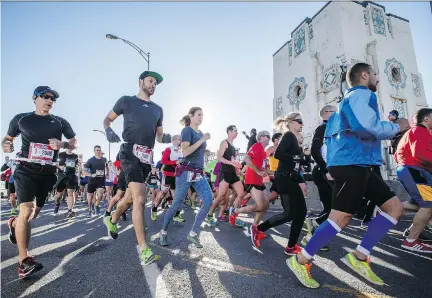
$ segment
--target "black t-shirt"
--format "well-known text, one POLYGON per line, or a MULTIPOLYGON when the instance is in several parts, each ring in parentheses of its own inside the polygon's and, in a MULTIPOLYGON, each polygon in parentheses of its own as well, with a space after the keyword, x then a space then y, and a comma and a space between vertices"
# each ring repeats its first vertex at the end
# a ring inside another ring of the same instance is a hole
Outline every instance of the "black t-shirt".
POLYGON ((88 178, 90 179, 88 180, 99 179, 105 179, 106 174, 105 171, 107 160, 106 158, 102 157, 99 159, 94 156, 91 158, 85 163, 84 168, 88 169, 88 171, 93 175, 88 178))
POLYGON ((313 138, 311 150, 311 154, 318 166, 320 171, 323 173, 327 173, 328 171, 326 162, 323 156, 323 146, 325 146, 324 141, 324 136, 326 128, 326 121, 316 128, 313 138))
POLYGON ((274 157, 279 160, 278 166, 277 173, 290 173, 294 171, 295 165, 293 161, 293 157, 297 155, 298 156, 302 156, 302 151, 299 145, 297 137, 293 133, 288 131, 283 136, 275 152, 274 157))
POLYGON ((144 101, 135 96, 122 96, 116 103, 113 108, 113 111, 118 115, 123 115, 124 121, 124 127, 122 137, 125 142, 131 144, 136 144, 146 146, 152 149, 155 144, 156 132, 156 128, 162 126, 163 118, 163 111, 161 107, 152 101, 144 101))
MULTIPOLYGON (((235 148, 228 140, 224 140, 226 141, 228 146, 223 155, 224 158, 229 161, 232 161, 232 158, 235 157, 235 148)), ((235 172, 235 168, 231 165, 229 165, 222 163, 221 170, 227 172, 231 172, 229 173, 235 172)))
POLYGON ((77 172, 78 168, 78 155, 73 153, 69 155, 65 152, 61 152, 58 156, 59 164, 60 166, 64 166, 64 173, 69 175, 73 175, 77 172))
MULTIPOLYGON (((22 140, 21 157, 25 158, 29 158, 30 143, 40 144, 49 145, 49 139, 56 139, 61 140, 63 134, 68 140, 76 136, 76 135, 68 121, 60 117, 52 115, 40 116, 42 115, 37 115, 33 112, 23 113, 17 115, 11 120, 7 134, 8 136, 15 137, 21 134, 22 140)), ((48 150, 48 152, 45 151, 44 156, 47 157, 52 155, 52 161, 57 161, 58 150, 48 150)), ((42 172, 51 172, 55 173, 57 167, 46 165, 43 168, 42 172)), ((27 168, 33 168, 30 164, 27 168)), ((39 152, 36 156, 41 153, 39 152)))

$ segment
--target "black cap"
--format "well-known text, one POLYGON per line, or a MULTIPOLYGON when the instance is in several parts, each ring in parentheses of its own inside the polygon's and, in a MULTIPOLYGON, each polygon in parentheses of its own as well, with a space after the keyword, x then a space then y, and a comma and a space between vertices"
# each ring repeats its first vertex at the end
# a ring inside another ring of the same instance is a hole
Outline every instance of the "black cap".
POLYGON ((388 113, 392 115, 398 119, 399 117, 399 112, 397 110, 393 110, 388 113))
POLYGON ((255 128, 252 128, 251 131, 252 134, 256 134, 257 132, 255 128))
POLYGON ((159 84, 163 81, 163 78, 159 73, 151 71, 144 71, 139 77, 140 80, 144 79, 146 77, 154 77, 158 85, 159 84))
POLYGON ((47 86, 39 86, 34 90, 34 94, 32 95, 36 96, 49 92, 53 93, 53 94, 55 98, 59 98, 59 93, 56 91, 47 86))

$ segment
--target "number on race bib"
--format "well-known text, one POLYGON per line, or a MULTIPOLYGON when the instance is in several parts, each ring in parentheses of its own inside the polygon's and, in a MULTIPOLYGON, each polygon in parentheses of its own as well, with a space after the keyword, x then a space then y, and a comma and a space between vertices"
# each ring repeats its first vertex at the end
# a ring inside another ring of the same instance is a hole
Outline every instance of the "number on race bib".
POLYGON ((147 147, 140 145, 134 144, 133 149, 133 154, 139 159, 141 163, 148 164, 152 164, 152 150, 147 147))
POLYGON ((188 182, 196 182, 202 179, 202 175, 199 173, 194 172, 190 171, 188 171, 187 183, 188 182))
POLYGON ((67 159, 65 163, 65 166, 68 168, 75 168, 75 160, 71 159, 67 159))
POLYGON ((103 170, 96 170, 96 177, 104 177, 105 171, 103 170))
POLYGON ((50 146, 46 144, 36 143, 31 143, 30 142, 28 159, 33 160, 37 160, 52 161, 54 157, 54 151, 50 146))

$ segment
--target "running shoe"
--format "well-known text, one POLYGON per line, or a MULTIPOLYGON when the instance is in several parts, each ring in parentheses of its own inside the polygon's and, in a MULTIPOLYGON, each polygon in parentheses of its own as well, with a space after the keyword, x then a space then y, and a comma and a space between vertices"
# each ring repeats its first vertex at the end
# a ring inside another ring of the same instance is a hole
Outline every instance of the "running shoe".
POLYGON ((202 243, 201 245, 199 239, 198 235, 192 236, 189 234, 187 237, 188 240, 198 248, 203 248, 202 243))
POLYGON ((426 231, 430 233, 432 233, 432 224, 428 224, 425 228, 425 232, 426 231))
POLYGON ((228 222, 228 218, 225 216, 221 216, 217 217, 217 222, 228 222))
POLYGON ((143 249, 140 255, 141 263, 144 265, 148 265, 161 259, 161 257, 153 252, 150 248, 145 248, 147 249, 143 249))
POLYGON ((241 203, 241 207, 245 207, 249 200, 250 199, 242 199, 241 203))
POLYGON ((15 215, 17 212, 18 211, 14 208, 12 208, 10 212, 10 215, 15 215))
POLYGON ((74 211, 70 211, 70 213, 69 211, 66 217, 67 218, 69 219, 72 218, 76 217, 76 213, 74 211))
POLYGON ((9 240, 12 244, 16 244, 15 228, 12 226, 13 222, 17 217, 15 215, 8 220, 9 234, 8 238, 9 240))
POLYGON ((432 252, 432 246, 424 243, 419 240, 416 240, 412 242, 408 242, 405 238, 405 240, 403 240, 401 247, 408 250, 422 253, 431 254, 432 252))
POLYGON ((377 285, 384 285, 384 284, 383 280, 376 275, 372 270, 370 266, 370 257, 369 257, 364 261, 359 260, 353 253, 349 253, 340 259, 344 263, 354 271, 372 283, 376 284, 377 285))
POLYGON ((177 222, 178 222, 182 223, 186 221, 184 220, 186 219, 182 218, 181 214, 176 215, 178 216, 174 216, 173 220, 177 222))
POLYGON ((196 207, 195 202, 193 201, 191 201, 191 207, 190 205, 191 209, 195 209, 196 207))
POLYGON ((55 204, 54 210, 53 213, 55 215, 57 215, 60 207, 60 204, 55 204))
POLYGON ((96 206, 95 207, 96 215, 100 215, 101 211, 100 213, 100 206, 98 205, 96 206))
POLYGON ((112 215, 111 214, 111 212, 110 212, 107 210, 106 209, 104 216, 105 217, 112 215))
POLYGON ((267 234, 261 231, 257 230, 258 232, 258 236, 260 239, 260 240, 268 238, 267 234))
POLYGON ((91 218, 92 216, 92 211, 88 211, 88 213, 87 218, 91 218))
POLYGON ((159 241, 159 245, 162 246, 168 246, 169 244, 167 233, 164 234, 160 233, 159 241))
POLYGON ((152 221, 156 221, 157 219, 157 212, 155 211, 151 211, 151 219, 152 221))
POLYGON ((217 224, 217 223, 214 218, 213 216, 207 216, 205 219, 206 222, 212 226, 216 226, 217 224))
POLYGON ((423 231, 419 236, 418 239, 421 241, 431 242, 432 240, 432 234, 428 232, 425 231, 427 230, 423 231))
POLYGON ((117 225, 118 224, 113 224, 111 221, 111 216, 107 216, 109 217, 104 217, 103 220, 104 223, 107 228, 108 234, 112 239, 116 239, 118 238, 117 225))
POLYGON ((320 287, 320 285, 317 281, 313 279, 310 272, 312 265, 313 264, 307 264, 303 265, 298 262, 297 257, 298 256, 294 256, 286 260, 286 263, 290 270, 294 273, 297 278, 305 287, 310 288, 316 288, 320 287))
POLYGON ((292 247, 286 246, 285 250, 284 251, 285 254, 288 255, 296 255, 301 252, 302 248, 296 244, 292 247))
POLYGON ((249 229, 249 232, 252 243, 255 248, 260 248, 260 243, 259 232, 256 225, 251 225, 249 229))
POLYGON ((230 212, 229 216, 229 220, 230 224, 234 227, 243 227, 245 226, 244 222, 243 222, 237 218, 238 216, 238 214, 233 213, 235 212, 230 212))
POLYGON ((18 274, 20 279, 26 278, 27 277, 36 272, 41 270, 43 267, 43 265, 35 261, 34 257, 26 257, 18 266, 18 274))

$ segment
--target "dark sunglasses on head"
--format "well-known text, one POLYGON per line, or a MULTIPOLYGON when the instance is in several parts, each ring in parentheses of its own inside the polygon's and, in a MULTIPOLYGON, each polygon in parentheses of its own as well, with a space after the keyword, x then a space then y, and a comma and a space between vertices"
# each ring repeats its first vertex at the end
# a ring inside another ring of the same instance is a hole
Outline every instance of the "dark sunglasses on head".
POLYGON ((293 121, 298 123, 299 124, 303 124, 303 120, 301 119, 293 119, 293 121))
POLYGON ((266 137, 270 139, 272 137, 269 135, 263 135, 263 137, 266 137))
POLYGON ((38 96, 42 97, 40 98, 46 99, 44 100, 51 99, 54 103, 56 100, 57 99, 53 96, 48 94, 43 94, 38 96))

